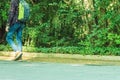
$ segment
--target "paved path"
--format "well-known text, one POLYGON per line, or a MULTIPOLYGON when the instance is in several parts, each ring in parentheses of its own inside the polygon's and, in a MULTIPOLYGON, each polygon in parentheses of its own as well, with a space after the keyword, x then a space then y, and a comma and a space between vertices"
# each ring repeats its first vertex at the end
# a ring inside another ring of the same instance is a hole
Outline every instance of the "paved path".
POLYGON ((4 61, 0 61, 0 80, 120 80, 120 66, 104 66, 86 65, 70 64, 53 63, 33 62, 35 63, 31 62, 26 62, 4 61))

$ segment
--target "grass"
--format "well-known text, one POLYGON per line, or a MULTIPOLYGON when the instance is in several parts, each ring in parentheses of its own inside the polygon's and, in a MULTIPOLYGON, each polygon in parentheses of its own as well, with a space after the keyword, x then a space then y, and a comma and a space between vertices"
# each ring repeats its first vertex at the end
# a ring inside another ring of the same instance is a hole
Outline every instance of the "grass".
MULTIPOLYGON (((23 46, 23 51, 28 52, 36 52, 41 53, 39 52, 44 53, 54 53, 69 54, 73 54, 88 55, 112 55, 119 56, 120 54, 120 48, 118 47, 90 47, 76 46, 68 46, 64 47, 66 46, 58 47, 60 46, 56 47, 48 47, 50 48, 44 47, 37 47, 23 46)), ((7 45, 0 45, 0 51, 12 51, 11 47, 7 45)))
MULTIPOLYGON (((24 50, 26 55, 27 54, 29 58, 27 58, 27 61, 38 62, 49 62, 66 63, 83 64, 87 64, 102 65, 120 65, 120 57, 115 55, 120 55, 119 50, 120 52, 120 48, 93 48, 94 49, 88 48, 74 47, 70 46, 72 47, 57 47, 47 48, 43 48, 27 47, 23 47, 23 52, 24 50), (100 53, 101 52, 103 53, 100 53), (116 56, 113 56, 114 55, 116 56)), ((3 51, 2 53, 0 52, 0 56, 9 56, 9 51, 13 51, 12 50, 9 46, 1 45, 0 46, 0 51, 3 51), (6 52, 7 50, 8 52, 6 52)))
POLYGON ((87 56, 72 54, 74 55, 68 54, 54 54, 50 53, 52 54, 39 53, 41 54, 37 53, 36 57, 31 57, 33 58, 28 59, 28 61, 33 62, 47 62, 62 63, 74 64, 78 64, 93 65, 120 65, 120 57, 118 56, 99 56, 85 55, 87 56))
POLYGON ((42 58, 37 57, 35 58, 30 59, 27 61, 34 62, 48 62, 61 63, 75 64, 79 64, 92 65, 120 65, 120 61, 109 61, 105 60, 107 61, 97 60, 83 59, 77 59, 63 58, 46 58, 42 57, 42 58))
MULTIPOLYGON (((78 64, 93 65, 120 65, 120 57, 118 56, 107 56, 93 55, 86 55, 72 54, 63 54, 55 53, 57 54, 53 53, 36 53, 24 52, 23 56, 23 60, 31 62, 45 62, 60 63, 74 64, 78 64)), ((0 52, 0 56, 6 56, 5 58, 9 58, 10 52, 0 52)), ((4 60, 5 59, 2 57, 0 57, 0 60, 4 60)))

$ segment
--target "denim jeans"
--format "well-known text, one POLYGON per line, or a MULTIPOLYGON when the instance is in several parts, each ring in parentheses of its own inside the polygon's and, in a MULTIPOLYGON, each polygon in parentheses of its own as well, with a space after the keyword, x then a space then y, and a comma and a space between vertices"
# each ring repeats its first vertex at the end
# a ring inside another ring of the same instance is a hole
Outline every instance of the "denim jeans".
POLYGON ((20 51, 21 53, 22 49, 22 31, 24 27, 24 24, 19 22, 16 22, 15 24, 10 27, 6 37, 6 40, 10 46, 11 46, 14 51, 20 51), (16 42, 15 44, 13 37, 15 33, 16 35, 16 42))

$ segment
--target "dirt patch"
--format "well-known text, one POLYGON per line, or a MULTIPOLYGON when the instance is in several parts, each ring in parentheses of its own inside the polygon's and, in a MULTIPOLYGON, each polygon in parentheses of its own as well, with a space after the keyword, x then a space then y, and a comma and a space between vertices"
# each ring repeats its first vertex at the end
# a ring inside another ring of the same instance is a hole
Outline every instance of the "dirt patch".
MULTIPOLYGON (((57 53, 59 54, 51 53, 35 53, 23 52, 23 60, 26 60, 32 62, 50 62, 61 63, 80 64, 95 65, 120 65, 120 57, 118 56, 105 56, 95 55, 97 56, 93 55, 87 55, 83 56, 85 55, 73 54, 61 54, 57 53)), ((9 60, 10 56, 10 52, 0 52, 0 60, 9 60)))

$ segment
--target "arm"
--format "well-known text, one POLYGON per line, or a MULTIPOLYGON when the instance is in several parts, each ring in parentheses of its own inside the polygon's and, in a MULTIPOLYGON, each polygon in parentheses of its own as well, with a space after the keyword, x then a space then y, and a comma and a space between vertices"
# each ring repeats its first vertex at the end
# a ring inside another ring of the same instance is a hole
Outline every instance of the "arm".
POLYGON ((7 33, 9 30, 10 25, 11 27, 11 23, 13 19, 15 10, 15 0, 11 0, 10 8, 8 18, 8 22, 5 29, 7 33))

